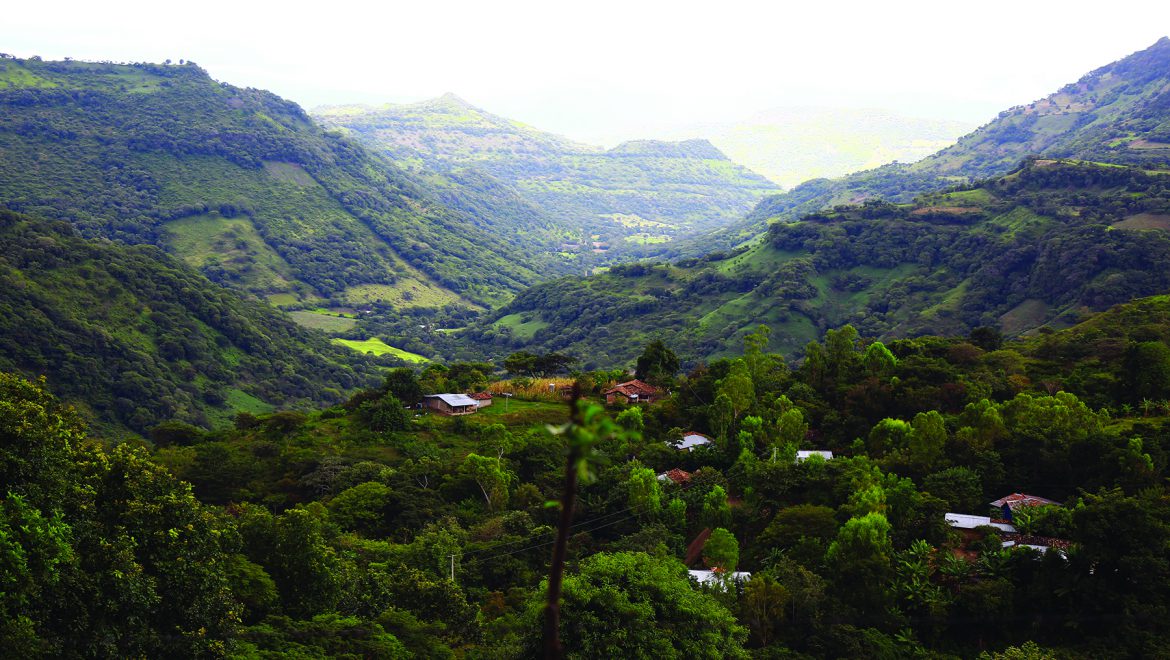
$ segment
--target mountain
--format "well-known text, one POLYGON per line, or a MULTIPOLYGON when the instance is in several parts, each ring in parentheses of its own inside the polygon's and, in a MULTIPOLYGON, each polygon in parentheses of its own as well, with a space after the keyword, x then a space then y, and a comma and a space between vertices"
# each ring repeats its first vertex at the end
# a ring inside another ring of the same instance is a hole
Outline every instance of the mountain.
POLYGON ((49 385, 60 395, 82 407, 101 425, 142 431, 162 421, 174 419, 201 425, 222 425, 237 412, 267 412, 276 407, 320 406, 339 402, 347 391, 376 381, 376 362, 329 343, 323 335, 304 330, 264 303, 244 300, 151 245, 132 246, 109 240, 81 238, 68 222, 41 220, 0 209, 0 370, 46 377, 49 385))
POLYGON ((785 221, 838 204, 856 203, 872 197, 905 202, 919 194, 1009 172, 1029 155, 1090 160, 1132 165, 1163 165, 1170 162, 1170 38, 1164 37, 1148 48, 1092 72, 1043 99, 1002 112, 997 118, 932 156, 912 164, 894 163, 839 179, 809 181, 783 194, 766 198, 741 222, 679 247, 679 251, 696 254, 715 245, 731 247, 760 234, 769 222, 785 221))
POLYGON ((570 272, 570 264, 555 255, 556 241, 515 241, 512 224, 506 230, 491 226, 492 217, 515 214, 525 203, 508 191, 464 201, 461 208, 445 203, 422 181, 340 135, 320 128, 296 105, 267 92, 213 81, 199 66, 38 61, 0 58, 0 203, 11 209, 72 222, 84 236, 160 245, 216 280, 283 304, 354 306, 381 300, 396 306, 490 305, 551 274, 570 272), (465 207, 485 209, 478 216, 465 207))
POLYGON ((877 109, 806 107, 784 107, 768 110, 737 123, 703 125, 680 131, 676 135, 703 135, 730 158, 788 189, 810 179, 839 177, 896 161, 907 163, 915 162, 951 145, 976 126, 964 122, 908 117, 877 109))
POLYGON ((437 99, 409 105, 327 107, 316 110, 313 117, 323 125, 341 130, 400 163, 409 163, 459 179, 473 172, 511 190, 549 218, 554 218, 565 237, 566 251, 588 250, 592 242, 605 244, 596 248, 617 251, 658 244, 738 219, 765 195, 778 189, 773 183, 735 163, 704 139, 679 142, 632 141, 607 150, 580 144, 486 112, 449 93, 437 99))
POLYGON ((669 263, 632 263, 589 278, 563 278, 528 289, 468 333, 467 340, 502 351, 519 349, 566 352, 582 358, 588 366, 628 363, 652 339, 662 339, 691 362, 737 351, 744 335, 763 322, 773 327, 772 347, 792 355, 827 329, 850 323, 866 336, 883 337, 965 333, 978 326, 995 326, 1010 337, 1044 326, 1066 326, 1091 311, 1170 289, 1170 171, 1041 158, 1008 175, 953 191, 924 195, 908 205, 871 200, 810 215, 797 222, 774 223, 763 240, 735 251, 669 263))

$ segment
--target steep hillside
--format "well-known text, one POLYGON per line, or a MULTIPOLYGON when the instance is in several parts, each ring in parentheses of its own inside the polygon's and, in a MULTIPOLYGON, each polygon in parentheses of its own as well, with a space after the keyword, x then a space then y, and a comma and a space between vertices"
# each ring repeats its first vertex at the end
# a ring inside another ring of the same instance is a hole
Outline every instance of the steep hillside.
POLYGON ((976 126, 964 122, 935 120, 903 116, 875 109, 787 107, 772 109, 736 123, 704 125, 681 131, 677 135, 703 135, 731 158, 787 189, 814 178, 838 177, 897 161, 904 163, 915 162, 951 145, 976 126))
POLYGON ((638 264, 616 267, 606 274, 583 279, 564 278, 526 290, 470 336, 487 346, 567 351, 597 365, 621 364, 636 356, 651 338, 662 338, 692 360, 725 354, 740 345, 742 336, 761 322, 773 327, 772 346, 791 355, 828 329, 850 322, 865 335, 881 337, 927 334, 962 334, 977 326, 997 326, 1007 335, 1017 335, 1044 325, 1068 325, 1083 313, 1170 289, 1170 172, 1073 161, 1037 160, 1015 173, 966 189, 923 196, 910 205, 873 201, 807 216, 798 222, 773 224, 765 240, 739 250, 671 264, 638 264), (521 337, 515 327, 533 328, 521 337))
POLYGON ((743 222, 680 247, 680 252, 700 253, 712 245, 734 246, 761 233, 768 222, 786 221, 836 204, 855 203, 871 198, 905 202, 920 193, 948 188, 957 184, 1007 173, 1028 155, 1091 160, 1134 165, 1162 165, 1170 163, 1170 38, 1163 38, 1150 47, 1094 71, 1043 99, 1002 112, 997 118, 938 153, 913 164, 892 164, 836 180, 810 180, 787 193, 764 199, 743 222))
POLYGON ((350 390, 376 380, 376 362, 330 344, 324 336, 303 330, 266 305, 245 301, 152 246, 128 246, 112 241, 83 239, 67 223, 39 220, 0 209, 0 370, 46 376, 52 389, 90 412, 99 423, 141 431, 170 418, 205 425, 223 423, 238 411, 258 413, 277 407, 319 406, 337 402, 350 390))
MULTIPOLYGON (((553 256, 554 242, 514 241, 510 232, 497 231, 481 216, 447 205, 390 162, 333 133, 320 129, 298 106, 266 92, 215 82, 198 66, 127 65, 0 59, 0 205, 74 223, 83 234, 162 246, 216 280, 286 303, 362 304, 379 299, 402 306, 491 304, 551 273, 568 272, 563 261, 553 256)), ((461 206, 493 208, 520 205, 520 201, 504 194, 465 202, 461 206)))
POLYGON ((373 148, 398 160, 445 173, 454 179, 466 178, 472 171, 491 178, 529 202, 547 218, 554 218, 569 251, 590 249, 589 242, 607 243, 611 251, 636 249, 640 245, 654 245, 738 219, 764 195, 777 189, 774 184, 734 163, 704 139, 681 142, 633 141, 607 151, 575 143, 484 111, 450 94, 437 99, 412 105, 388 105, 375 108, 352 106, 319 109, 313 116, 324 125, 341 128, 373 148))

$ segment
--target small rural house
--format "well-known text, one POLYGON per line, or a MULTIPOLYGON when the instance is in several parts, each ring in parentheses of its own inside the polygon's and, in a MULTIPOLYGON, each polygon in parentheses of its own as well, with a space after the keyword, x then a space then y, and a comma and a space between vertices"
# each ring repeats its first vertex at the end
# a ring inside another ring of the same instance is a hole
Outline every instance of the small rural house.
POLYGON ((687 432, 680 441, 676 441, 670 444, 679 450, 689 452, 694 450, 695 448, 711 444, 713 442, 711 438, 700 433, 694 432, 687 432))
POLYGON ((475 400, 478 408, 484 408, 492 405, 493 399, 492 394, 488 392, 480 392, 469 395, 471 399, 475 400))
POLYGON ((445 394, 438 394, 426 395, 424 399, 426 407, 444 415, 463 415, 475 413, 479 407, 476 400, 464 394, 443 393, 445 394))
POLYGON ((668 481, 675 484, 684 485, 690 481, 692 474, 678 468, 676 468, 657 475, 657 479, 660 481, 668 481))
POLYGON ((661 391, 657 388, 640 380, 636 379, 618 384, 603 393, 607 404, 652 403, 661 398, 661 391))
POLYGON ((1060 503, 1046 498, 1022 493, 1013 493, 990 503, 996 513, 1001 514, 1004 519, 1013 520, 1012 512, 1019 508, 1024 507, 1052 505, 1059 506, 1060 503))
POLYGON ((820 457, 827 461, 833 459, 833 452, 826 450, 798 450, 796 453, 795 462, 798 463, 802 462, 815 455, 820 457))

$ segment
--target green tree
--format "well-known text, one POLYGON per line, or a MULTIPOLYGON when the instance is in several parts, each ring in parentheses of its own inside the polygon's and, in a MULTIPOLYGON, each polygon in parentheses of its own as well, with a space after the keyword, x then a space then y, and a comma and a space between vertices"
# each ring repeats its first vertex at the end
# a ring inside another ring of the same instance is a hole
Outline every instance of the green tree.
POLYGON ((741 601, 740 620, 746 623, 753 639, 758 646, 765 647, 776 637, 785 617, 786 609, 791 598, 787 589, 766 574, 755 574, 744 586, 743 597, 741 601))
POLYGON ((720 486, 716 485, 704 496, 701 517, 702 524, 712 528, 729 526, 731 519, 731 514, 726 491, 720 486))
POLYGON ((634 467, 630 472, 627 483, 628 489, 628 503, 635 513, 648 519, 655 517, 661 508, 661 494, 660 483, 653 470, 643 467, 634 467))
POLYGON ((636 364, 635 377, 653 384, 666 387, 672 383, 679 369, 680 364, 677 356, 661 340, 655 340, 646 346, 643 352, 637 359, 636 364))
POLYGON ((750 409, 755 400, 755 389, 747 365, 743 359, 732 360, 728 375, 716 382, 716 390, 719 396, 726 396, 730 402, 733 410, 733 419, 737 419, 741 414, 750 409))
POLYGON ((495 458, 483 456, 471 452, 465 459, 460 468, 460 474, 474 481, 480 489, 489 510, 495 510, 504 506, 508 497, 508 489, 513 480, 513 475, 502 466, 501 461, 495 458))
POLYGON ((704 564, 711 568, 716 568, 730 572, 735 571, 739 562, 739 543, 733 534, 724 528, 720 527, 712 530, 703 548, 702 555, 704 564))
POLYGON ((885 516, 876 512, 871 512, 859 517, 850 518, 840 529, 835 540, 831 543, 826 554, 826 561, 834 567, 833 578, 834 591, 841 600, 852 605, 857 611, 878 614, 886 612, 891 602, 888 586, 893 576, 892 564, 893 548, 890 536, 891 527, 885 516))
MULTIPOLYGON (((685 566, 674 558, 622 552, 595 554, 582 561, 579 574, 564 577, 561 636, 568 658, 747 658, 742 646, 746 634, 733 615, 711 595, 692 588, 685 566)), ((527 613, 529 654, 536 653, 540 637, 543 598, 535 597, 530 602, 527 613)), ((544 586, 535 593, 543 595, 544 586)))
POLYGON ((875 341, 867 347, 863 356, 862 362, 867 372, 872 376, 882 377, 891 374, 897 365, 897 359, 881 341, 875 341))

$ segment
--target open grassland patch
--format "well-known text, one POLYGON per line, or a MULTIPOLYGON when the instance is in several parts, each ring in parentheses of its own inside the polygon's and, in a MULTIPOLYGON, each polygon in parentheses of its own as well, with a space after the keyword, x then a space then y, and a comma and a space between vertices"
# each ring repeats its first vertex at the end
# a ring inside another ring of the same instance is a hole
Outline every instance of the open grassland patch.
POLYGON ((1010 336, 1019 334, 1043 325, 1048 317, 1048 306, 1044 301, 1037 299, 1027 299, 1000 317, 1000 325, 1003 333, 1010 336))
POLYGON ((1130 216, 1112 225, 1113 228, 1121 229, 1138 230, 1155 229, 1170 232, 1170 215, 1163 214, 1142 213, 1130 216))
POLYGON ((265 171, 276 180, 284 182, 292 183, 299 186, 314 186, 316 182, 304 169, 300 164, 293 163, 270 161, 264 161, 263 166, 265 171))
POLYGON ((331 333, 338 333, 347 331, 353 328, 357 323, 356 319, 321 313, 313 311, 293 311, 288 313, 292 320, 304 327, 331 333))
POLYGON ((167 247, 190 265, 212 275, 214 279, 240 285, 252 291, 286 293, 295 296, 297 287, 289 264, 261 238, 251 220, 246 217, 225 218, 216 213, 192 216, 168 222, 164 226, 167 247))
POLYGON ((371 303, 388 303, 400 308, 421 307, 442 307, 448 305, 458 305, 475 307, 453 292, 433 282, 412 277, 399 279, 393 285, 377 284, 366 284, 349 287, 345 290, 344 299, 351 305, 359 305, 371 303))
POLYGON ((388 354, 409 362, 421 363, 430 361, 424 356, 400 349, 386 344, 377 337, 364 340, 333 339, 333 342, 362 353, 370 353, 379 356, 388 354))
POLYGON ((549 326, 549 323, 541 319, 534 312, 522 312, 507 315, 495 321, 492 325, 497 328, 510 328, 514 338, 526 341, 532 339, 536 332, 549 326))

